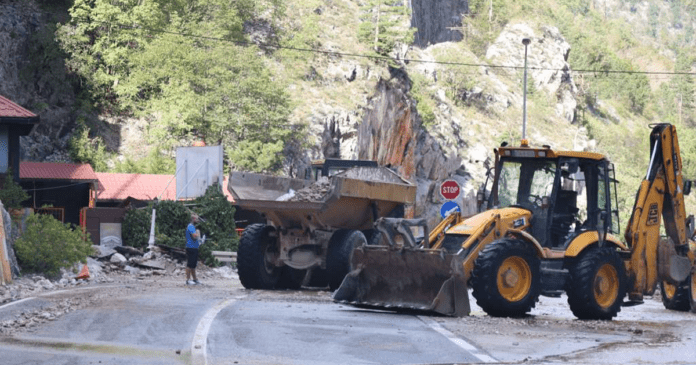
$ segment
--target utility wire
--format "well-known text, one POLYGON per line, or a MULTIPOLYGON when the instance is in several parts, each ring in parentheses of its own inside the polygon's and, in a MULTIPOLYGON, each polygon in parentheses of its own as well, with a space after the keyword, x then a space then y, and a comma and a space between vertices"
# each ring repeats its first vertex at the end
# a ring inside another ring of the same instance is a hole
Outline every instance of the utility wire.
MULTIPOLYGON (((231 43, 242 46, 250 46, 254 45, 264 48, 279 49, 321 54, 333 56, 350 57, 371 59, 389 61, 423 63, 457 66, 480 67, 523 70, 525 66, 497 65, 491 64, 452 62, 438 61, 406 58, 402 59, 384 56, 342 52, 289 46, 284 46, 276 44, 264 43, 257 44, 253 42, 240 40, 230 40, 218 37, 205 36, 188 33, 175 32, 136 25, 121 24, 102 21, 91 20, 92 23, 118 27, 125 30, 144 30, 156 33, 168 34, 215 41, 231 43)), ((564 68, 527 67, 528 70, 570 72, 588 74, 598 74, 659 75, 689 75, 696 76, 696 72, 676 71, 671 72, 653 71, 611 70, 602 70, 582 69, 572 70, 564 68)), ((85 18, 73 18, 76 20, 85 20, 85 18)))

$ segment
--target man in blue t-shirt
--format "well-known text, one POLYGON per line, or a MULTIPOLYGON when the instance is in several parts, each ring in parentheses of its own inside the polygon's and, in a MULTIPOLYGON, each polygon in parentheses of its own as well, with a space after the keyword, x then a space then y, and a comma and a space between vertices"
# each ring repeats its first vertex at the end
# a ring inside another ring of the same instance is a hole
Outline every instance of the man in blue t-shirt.
POLYGON ((196 285, 200 284, 197 278, 195 269, 196 269, 198 259, 200 231, 196 229, 195 224, 199 222, 200 220, 199 216, 195 213, 191 213, 191 221, 187 227, 185 232, 186 240, 187 265, 186 270, 186 285, 196 285))

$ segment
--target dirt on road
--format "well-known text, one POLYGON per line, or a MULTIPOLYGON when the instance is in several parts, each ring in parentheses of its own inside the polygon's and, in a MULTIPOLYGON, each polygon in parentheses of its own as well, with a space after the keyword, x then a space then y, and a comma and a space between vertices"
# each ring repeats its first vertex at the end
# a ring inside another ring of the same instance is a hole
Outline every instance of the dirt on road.
MULTIPOLYGON (((528 317, 520 318, 497 318, 486 315, 475 303, 471 295, 472 314, 468 317, 454 318, 414 312, 395 314, 395 321, 401 315, 419 315, 435 321, 455 335, 488 352, 494 358, 505 363, 609 363, 625 363, 621 357, 628 357, 642 363, 660 363, 665 353, 678 351, 675 363, 696 363, 696 356, 691 348, 696 349, 696 314, 665 310, 659 297, 647 297, 644 304, 623 309, 614 321, 589 321, 576 319, 568 307, 565 296, 558 298, 542 297, 528 317)), ((156 274, 147 271, 103 270, 98 277, 80 281, 68 280, 68 284, 62 285, 57 281, 48 286, 42 277, 24 277, 7 286, 0 287, 0 293, 15 292, 16 296, 0 305, 0 335, 14 335, 32 332, 43 323, 55 320, 68 313, 92 306, 108 306, 111 298, 136 295, 155 295, 161 291, 171 292, 175 290, 195 292, 195 295, 216 298, 244 297, 243 300, 297 303, 323 303, 336 306, 340 310, 356 310, 350 306, 332 303, 331 292, 325 289, 312 288, 272 291, 243 289, 233 267, 211 268, 201 265, 197 271, 203 286, 187 286, 182 264, 172 260, 167 267, 156 274), (25 306, 25 298, 40 298, 40 306, 25 306)))

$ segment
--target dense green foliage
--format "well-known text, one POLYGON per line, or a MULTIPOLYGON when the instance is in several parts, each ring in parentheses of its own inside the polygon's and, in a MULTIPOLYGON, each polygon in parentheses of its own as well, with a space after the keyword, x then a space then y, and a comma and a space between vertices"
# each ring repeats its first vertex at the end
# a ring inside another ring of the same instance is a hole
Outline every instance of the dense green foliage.
POLYGON ((155 146, 150 151, 146 157, 137 160, 127 157, 122 161, 116 163, 114 169, 110 172, 127 173, 156 174, 175 174, 176 170, 175 161, 170 157, 166 156, 162 148, 155 146))
POLYGON ((171 1, 167 0, 129 0, 116 2, 101 0, 75 0, 70 10, 71 22, 61 27, 57 33, 62 46, 69 54, 68 66, 83 78, 103 110, 147 118, 151 121, 148 133, 151 143, 156 143, 166 150, 180 145, 181 141, 202 138, 210 145, 223 144, 232 162, 240 168, 271 171, 278 169, 283 160, 280 152, 285 144, 296 138, 296 129, 288 126, 290 107, 285 87, 264 63, 264 50, 250 42, 243 31, 245 22, 270 22, 271 33, 278 31, 274 23, 283 13, 283 2, 278 0, 259 1, 255 0, 226 1, 218 0, 171 1), (258 18, 261 13, 271 15, 270 20, 258 18))
POLYGON ((409 18, 410 14, 410 10, 405 2, 396 0, 369 0, 361 3, 361 9, 364 14, 361 18, 362 21, 358 28, 358 37, 361 42, 371 45, 373 50, 378 54, 383 55, 389 55, 397 44, 408 44, 413 42, 414 29, 407 29, 400 24, 409 18))
POLYGON ((156 210, 156 243, 173 247, 184 248, 186 244, 185 235, 185 230, 190 221, 190 215, 193 211, 206 221, 200 221, 197 227, 206 237, 206 243, 200 247, 200 257, 207 265, 214 265, 214 259, 210 251, 236 251, 238 246, 238 240, 234 218, 235 208, 220 191, 219 185, 210 186, 204 195, 192 201, 183 202, 163 201, 143 209, 137 209, 127 212, 123 224, 123 240, 125 245, 141 248, 147 247, 148 243, 153 206, 156 210))
POLYGON ((17 258, 23 269, 33 272, 43 273, 52 278, 59 274, 60 268, 67 267, 79 262, 85 262, 88 255, 92 253, 92 244, 88 233, 83 233, 81 229, 76 229, 60 222, 50 215, 32 214, 26 219, 26 229, 14 245, 17 258))
POLYGON ((77 129, 76 129, 72 137, 69 141, 69 148, 70 156, 74 161, 84 163, 89 163, 96 172, 103 172, 107 171, 107 163, 108 155, 105 149, 105 146, 101 138, 90 138, 89 133, 89 129, 83 126, 77 129))
POLYGON ((28 199, 30 196, 14 181, 12 169, 8 169, 5 175, 5 180, 0 191, 0 201, 6 209, 16 209, 21 208, 21 203, 28 199))

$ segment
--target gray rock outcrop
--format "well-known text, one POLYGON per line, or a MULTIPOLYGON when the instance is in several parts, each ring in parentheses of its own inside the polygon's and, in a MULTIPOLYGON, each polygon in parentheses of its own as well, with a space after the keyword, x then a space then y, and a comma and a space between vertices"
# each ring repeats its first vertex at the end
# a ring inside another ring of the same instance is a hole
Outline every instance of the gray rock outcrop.
POLYGON ((557 28, 549 26, 541 27, 541 34, 525 24, 518 23, 508 25, 488 49, 485 57, 499 65, 513 67, 507 69, 511 75, 522 74, 524 65, 524 46, 521 39, 528 37, 531 41, 527 50, 528 84, 537 90, 542 90, 548 94, 557 96, 557 102, 556 111, 557 115, 571 122, 575 120, 575 111, 577 104, 575 97, 577 93, 577 88, 571 77, 570 66, 567 60, 571 49, 570 45, 561 34, 557 28))
POLYGON ((429 45, 443 42, 456 41, 462 40, 463 36, 459 29, 462 25, 462 14, 468 13, 468 0, 411 0, 412 13, 411 26, 417 30, 414 36, 414 44, 419 47, 426 47, 429 45))

